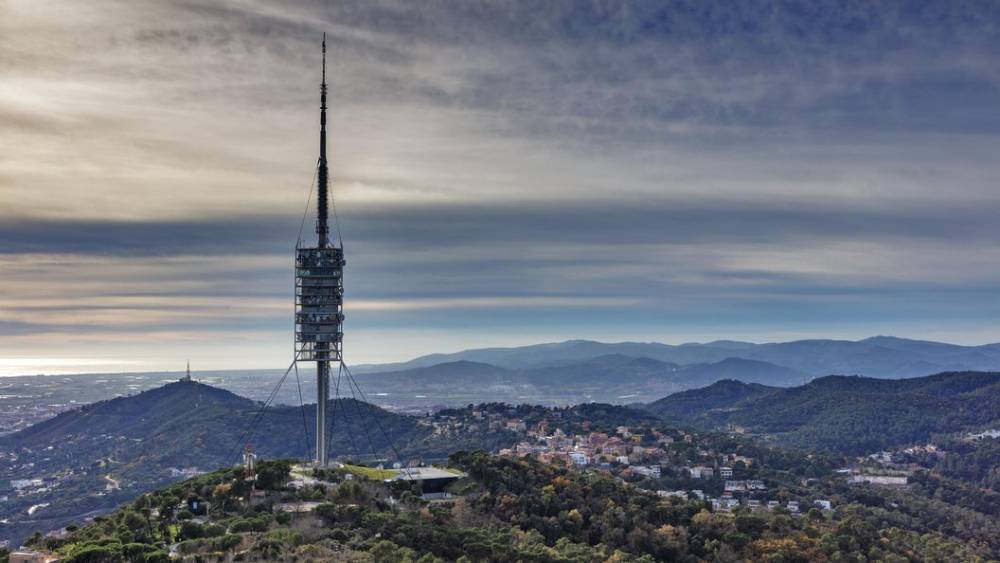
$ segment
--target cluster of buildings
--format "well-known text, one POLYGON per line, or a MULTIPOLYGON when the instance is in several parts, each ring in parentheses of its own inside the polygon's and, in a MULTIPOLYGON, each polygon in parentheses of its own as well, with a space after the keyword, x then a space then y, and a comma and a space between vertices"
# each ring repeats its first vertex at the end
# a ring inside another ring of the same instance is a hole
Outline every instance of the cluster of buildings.
POLYGON ((196 467, 191 467, 181 468, 169 467, 167 470, 172 478, 186 479, 195 477, 206 473, 207 472, 196 467))
POLYGON ((985 431, 976 433, 970 433, 965 436, 965 441, 974 441, 986 439, 1000 439, 1000 429, 990 429, 985 431))
POLYGON ((755 461, 752 457, 734 453, 717 452, 699 442, 694 435, 681 431, 668 434, 652 428, 631 428, 620 425, 612 431, 565 432, 562 427, 585 427, 591 425, 571 425, 560 419, 558 411, 549 412, 544 418, 535 416, 524 418, 506 412, 486 412, 473 409, 469 418, 458 415, 437 417, 432 421, 436 434, 451 435, 487 429, 517 433, 520 439, 514 446, 499 450, 498 455, 516 457, 530 456, 544 462, 560 462, 581 471, 601 471, 629 481, 645 478, 660 480, 658 485, 690 486, 691 481, 704 481, 704 486, 697 489, 655 490, 659 496, 701 500, 711 504, 717 512, 730 512, 739 507, 755 510, 773 510, 780 507, 793 514, 801 513, 805 506, 815 506, 822 510, 832 510, 832 502, 822 499, 803 506, 801 500, 772 501, 772 494, 763 480, 753 478, 755 461), (687 454, 678 454, 678 450, 685 450, 687 454), (716 491, 713 496, 707 490, 716 491))
POLYGON ((716 467, 712 466, 696 465, 698 466, 687 467, 685 468, 693 480, 694 479, 711 479, 717 475, 722 478, 731 478, 734 474, 732 467, 725 466, 716 467))
POLYGON ((674 442, 674 437, 652 430, 652 444, 643 440, 644 435, 633 432, 629 427, 619 426, 614 433, 595 432, 568 434, 559 428, 550 431, 549 425, 545 420, 529 428, 523 420, 506 421, 506 429, 524 434, 524 439, 511 448, 500 449, 499 455, 520 457, 531 456, 547 463, 559 461, 578 468, 595 468, 609 470, 623 477, 637 476, 653 478, 660 478, 660 465, 669 456, 662 446, 674 442))
POLYGON ((903 487, 907 486, 909 477, 905 474, 898 474, 894 475, 884 474, 878 474, 858 473, 849 476, 848 481, 851 484, 861 484, 865 483, 874 485, 903 487))
MULTIPOLYGON (((749 510, 754 511, 763 510, 772 511, 778 508, 784 508, 794 515, 801 511, 801 505, 800 501, 794 500, 790 500, 783 504, 780 501, 772 500, 764 502, 758 499, 750 498, 743 499, 723 496, 722 498, 712 500, 713 510, 724 512, 730 511, 741 506, 746 506, 749 510)), ((829 501, 824 501, 827 505, 828 511, 831 505, 829 501)))
POLYGON ((943 457, 947 453, 935 444, 928 443, 924 445, 917 445, 893 451, 881 451, 858 458, 854 465, 836 471, 837 473, 847 478, 847 482, 852 485, 870 485, 894 487, 904 487, 908 486, 909 477, 917 470, 921 468, 920 464, 916 463, 917 459, 928 456, 943 457))
MULTIPOLYGON (((37 494, 45 493, 58 486, 60 481, 53 479, 29 478, 27 479, 13 479, 9 482, 11 492, 17 497, 22 497, 37 494)), ((4 495, 0 497, 0 503, 9 500, 9 495, 4 495)))
POLYGON ((768 489, 762 480, 752 480, 726 480, 724 484, 724 490, 730 492, 757 491, 763 491, 768 489))
MULTIPOLYGON (((723 493, 717 497, 706 495, 703 489, 656 491, 660 496, 690 499, 695 498, 711 503, 715 511, 727 512, 744 505, 753 511, 762 508, 772 509, 778 506, 776 501, 770 501, 767 505, 763 505, 761 499, 755 497, 759 494, 763 495, 767 494, 768 488, 763 480, 757 479, 736 480, 728 479, 723 482, 723 493)), ((721 477, 732 476, 732 467, 719 467, 718 472, 713 468, 702 466, 686 467, 693 479, 711 479, 716 475, 721 477)), ((787 509, 791 512, 798 512, 798 501, 789 501, 793 505, 787 509)))
POLYGON ((53 417, 78 405, 71 403, 51 403, 40 401, 24 404, 9 404, 0 409, 0 436, 11 434, 35 424, 53 417))
POLYGON ((767 487, 762 480, 730 480, 725 482, 724 492, 718 497, 707 495, 702 489, 688 490, 661 490, 656 492, 659 496, 681 498, 686 500, 695 499, 710 503, 714 511, 726 513, 742 507, 752 511, 772 511, 782 508, 794 515, 799 514, 809 507, 815 507, 823 511, 833 511, 833 502, 826 499, 816 499, 809 503, 803 504, 802 500, 787 500, 783 502, 766 498, 767 487))

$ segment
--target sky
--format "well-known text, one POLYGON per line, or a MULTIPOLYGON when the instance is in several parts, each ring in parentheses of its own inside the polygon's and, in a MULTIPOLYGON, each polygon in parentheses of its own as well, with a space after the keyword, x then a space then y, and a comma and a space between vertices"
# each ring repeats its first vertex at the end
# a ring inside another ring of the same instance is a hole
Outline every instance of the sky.
POLYGON ((292 356, 292 252, 297 236, 314 237, 313 209, 304 216, 317 157, 321 33, 329 45, 331 186, 347 256, 345 346, 348 363, 399 361, 427 353, 574 339, 680 342, 734 339, 762 342, 807 338, 861 338, 881 333, 975 345, 1000 340, 1000 4, 994 2, 760 1, 596 2, 547 0, 466 2, 194 0, 0 0, 0 375, 181 369, 286 367, 292 356))

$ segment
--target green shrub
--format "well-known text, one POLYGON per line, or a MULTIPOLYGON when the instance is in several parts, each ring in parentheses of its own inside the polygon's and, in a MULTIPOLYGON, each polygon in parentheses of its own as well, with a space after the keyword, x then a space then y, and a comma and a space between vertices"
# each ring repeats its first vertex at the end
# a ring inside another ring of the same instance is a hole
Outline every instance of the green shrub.
POLYGON ((205 536, 205 531, 202 525, 192 521, 185 521, 180 528, 178 536, 180 540, 186 540, 200 538, 205 536))
POLYGON ((303 540, 303 537, 301 533, 295 530, 284 528, 270 531, 265 536, 266 540, 277 542, 293 547, 301 544, 303 540))
POLYGON ((203 537, 215 537, 224 535, 226 532, 226 527, 219 524, 214 523, 210 523, 203 527, 203 537))
POLYGON ((182 554, 191 554, 195 553, 200 550, 203 546, 203 542, 200 540, 186 540, 178 543, 177 547, 177 551, 182 554))
POLYGON ((129 543, 122 546, 122 553, 123 557, 130 561, 141 561, 147 551, 155 550, 155 547, 141 543, 129 543))
POLYGON ((108 546, 87 545, 74 553, 64 561, 66 563, 110 563, 122 561, 120 548, 120 544, 106 545, 108 546), (117 549, 112 545, 118 545, 117 549))
POLYGON ((241 544, 243 537, 237 534, 226 534, 219 537, 212 538, 210 545, 211 549, 215 551, 229 551, 241 544))
POLYGON ((270 520, 264 516, 257 516, 259 517, 242 518, 234 520, 229 529, 230 533, 251 532, 261 532, 266 530, 270 520))

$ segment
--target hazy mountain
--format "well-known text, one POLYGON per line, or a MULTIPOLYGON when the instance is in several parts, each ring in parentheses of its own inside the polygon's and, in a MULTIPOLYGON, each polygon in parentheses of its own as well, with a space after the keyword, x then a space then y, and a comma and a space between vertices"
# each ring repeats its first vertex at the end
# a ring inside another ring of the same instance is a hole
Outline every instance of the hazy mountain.
POLYGON ((772 363, 814 377, 833 374, 859 375, 890 378, 911 377, 949 371, 975 370, 979 371, 1000 370, 1000 344, 965 346, 884 336, 878 336, 857 341, 815 339, 763 344, 723 340, 706 343, 692 343, 673 345, 651 342, 604 343, 584 340, 576 340, 511 348, 495 348, 475 349, 449 354, 434 354, 417 358, 408 362, 383 366, 361 366, 358 371, 378 371, 407 369, 463 360, 482 362, 510 369, 534 368, 585 361, 599 356, 612 355, 643 357, 680 365, 714 363, 733 357, 772 363))
POLYGON ((777 385, 786 385, 803 382, 804 374, 791 369, 760 361, 731 358, 712 363, 701 363, 684 366, 647 357, 633 357, 621 354, 608 354, 577 362, 561 362, 539 367, 511 369, 465 360, 392 372, 361 374, 358 378, 363 387, 380 398, 395 402, 404 401, 403 397, 437 397, 441 402, 452 406, 487 401, 560 405, 588 402, 628 403, 648 401, 676 391, 705 385, 726 378, 777 385))
POLYGON ((679 368, 674 375, 675 380, 679 384, 690 388, 703 386, 725 379, 738 379, 744 382, 780 386, 800 384, 808 377, 802 372, 763 361, 738 358, 727 358, 718 362, 703 364, 694 364, 679 368))
POLYGON ((427 393, 451 389, 455 389, 456 385, 474 385, 480 387, 495 385, 506 385, 512 382, 513 371, 489 364, 465 360, 458 360, 429 366, 392 371, 360 374, 356 377, 365 384, 365 388, 380 389, 389 386, 395 389, 427 393))
MULTIPOLYGON (((511 348, 492 348, 474 349, 448 354, 429 354, 404 363, 387 365, 392 368, 409 368, 426 366, 460 360, 471 360, 511 368, 541 367, 589 360, 601 356, 615 355, 638 358, 644 357, 672 363, 691 363, 720 360, 732 354, 721 354, 724 348, 719 348, 720 353, 718 357, 698 353, 686 354, 677 352, 680 347, 652 342, 648 343, 625 342, 621 343, 606 343, 584 340, 572 340, 558 343, 549 343, 511 348)), ((368 365, 359 367, 358 371, 381 371, 388 366, 368 365)))
POLYGON ((929 440, 934 434, 954 432, 969 428, 1000 425, 1000 373, 955 372, 917 378, 894 380, 840 376, 822 377, 802 386, 785 389, 769 389, 733 382, 720 382, 706 388, 672 395, 648 405, 647 410, 663 415, 682 418, 703 426, 740 425, 755 433, 769 434, 783 444, 810 449, 823 449, 855 454, 868 453, 884 448, 929 440))

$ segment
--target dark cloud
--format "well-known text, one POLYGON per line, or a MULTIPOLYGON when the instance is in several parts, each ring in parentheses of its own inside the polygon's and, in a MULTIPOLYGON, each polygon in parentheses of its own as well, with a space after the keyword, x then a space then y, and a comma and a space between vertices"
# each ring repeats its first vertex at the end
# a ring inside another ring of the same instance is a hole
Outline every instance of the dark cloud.
MULTIPOLYGON (((886 241, 909 240, 1000 242, 995 223, 1000 204, 989 201, 930 206, 917 203, 850 207, 818 199, 814 201, 749 202, 623 201, 493 203, 488 205, 386 206, 341 210, 342 226, 349 246, 397 251, 471 246, 596 245, 686 244, 691 245, 836 241, 886 241)), ((52 253, 145 256, 242 254, 278 254, 292 250, 299 232, 301 216, 251 215, 247 216, 188 220, 112 221, 12 220, 0 225, 3 253, 52 253)), ((314 224, 310 218, 303 227, 303 238, 308 241, 314 237, 314 224)))

